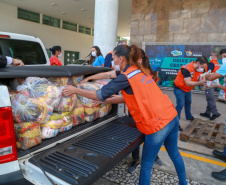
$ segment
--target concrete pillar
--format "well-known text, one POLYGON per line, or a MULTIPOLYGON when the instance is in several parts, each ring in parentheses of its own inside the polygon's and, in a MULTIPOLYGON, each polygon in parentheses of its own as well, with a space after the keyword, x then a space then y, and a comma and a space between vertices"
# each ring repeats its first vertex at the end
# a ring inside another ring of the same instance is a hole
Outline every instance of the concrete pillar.
POLYGON ((99 46, 104 57, 109 52, 113 50, 116 44, 117 34, 118 13, 118 0, 95 0, 95 11, 94 30, 94 46, 99 46))

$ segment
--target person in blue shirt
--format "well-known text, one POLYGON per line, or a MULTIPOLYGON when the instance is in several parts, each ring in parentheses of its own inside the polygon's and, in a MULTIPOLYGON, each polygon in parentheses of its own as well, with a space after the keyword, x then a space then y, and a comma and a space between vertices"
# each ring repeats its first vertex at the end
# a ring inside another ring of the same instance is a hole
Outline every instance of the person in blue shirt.
POLYGON ((87 56, 91 56, 90 57, 89 63, 93 66, 104 66, 104 58, 101 52, 99 47, 97 46, 93 46, 91 50, 91 53, 87 56))
MULTIPOLYGON (((226 77, 226 48, 220 51, 220 54, 222 58, 222 61, 223 65, 215 72, 217 73, 211 74, 207 74, 205 77, 206 80, 212 81, 218 78, 225 77, 226 77)), ((212 176, 217 179, 220 180, 226 180, 226 167, 225 169, 219 172, 212 172, 212 176)), ((217 158, 218 158, 226 162, 226 145, 223 152, 216 150, 213 151, 213 155, 217 158)), ((220 85, 219 88, 220 88, 226 92, 226 86, 224 86, 220 85)), ((226 133, 226 128, 225 131, 226 133)))

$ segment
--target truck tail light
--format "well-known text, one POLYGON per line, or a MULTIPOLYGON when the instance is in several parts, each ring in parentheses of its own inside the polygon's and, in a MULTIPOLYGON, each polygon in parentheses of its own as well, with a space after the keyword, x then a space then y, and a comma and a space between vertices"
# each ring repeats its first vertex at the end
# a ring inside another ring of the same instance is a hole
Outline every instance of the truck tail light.
POLYGON ((0 35, 1 38, 10 38, 10 36, 8 35, 0 35))
POLYGON ((0 164, 10 162, 16 160, 17 160, 17 155, 16 142, 14 130, 14 125, 13 120, 11 107, 2 107, 4 108, 0 108, 0 164))

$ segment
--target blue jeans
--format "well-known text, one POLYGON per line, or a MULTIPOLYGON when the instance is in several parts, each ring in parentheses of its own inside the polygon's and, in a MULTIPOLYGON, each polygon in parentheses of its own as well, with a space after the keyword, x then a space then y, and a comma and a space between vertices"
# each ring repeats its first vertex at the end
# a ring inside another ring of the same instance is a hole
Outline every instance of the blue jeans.
POLYGON ((164 141, 164 143, 165 147, 170 157, 173 162, 177 172, 179 179, 179 184, 181 185, 185 185, 187 184, 186 180, 186 176, 184 163, 182 158, 178 150, 177 144, 178 140, 178 134, 179 120, 177 116, 171 121, 171 122, 159 131, 153 134, 147 135, 145 135, 145 139, 144 143, 142 156, 141 169, 139 183, 141 185, 148 185, 150 184, 152 168, 156 157, 164 141))
POLYGON ((179 120, 180 118, 181 112, 183 108, 184 107, 185 107, 185 111, 186 119, 190 119, 192 118, 191 109, 191 101, 192 103, 191 96, 191 92, 186 92, 180 89, 178 89, 174 88, 174 92, 176 99, 176 111, 177 109, 179 120))

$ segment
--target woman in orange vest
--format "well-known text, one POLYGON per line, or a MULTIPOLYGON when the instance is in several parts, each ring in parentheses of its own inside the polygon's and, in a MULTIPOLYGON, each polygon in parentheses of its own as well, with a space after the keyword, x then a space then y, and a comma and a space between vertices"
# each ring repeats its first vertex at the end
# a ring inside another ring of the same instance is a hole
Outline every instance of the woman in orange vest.
MULTIPOLYGON (((112 55, 115 65, 119 65, 120 70, 124 72, 114 79, 108 84, 104 86, 99 91, 89 91, 70 86, 66 86, 63 90, 63 95, 67 96, 74 93, 96 100, 104 101, 112 95, 122 90, 123 97, 134 120, 138 129, 145 134, 145 140, 143 148, 142 161, 141 165, 140 180, 140 185, 149 185, 150 183, 152 167, 156 157, 163 143, 164 143, 167 151, 175 166, 178 175, 180 185, 184 185, 187 184, 186 180, 186 176, 184 163, 177 146, 179 121, 176 110, 167 95, 164 95, 155 82, 149 69, 144 67, 140 61, 141 57, 140 49, 135 46, 130 46, 120 45, 115 48, 112 55), (126 89, 132 87, 132 93, 127 93, 126 89), (124 80, 118 81, 120 75, 123 75, 124 80), (118 84, 115 89, 112 86, 118 84)), ((121 103, 118 98, 115 103, 121 103)))
MULTIPOLYGON (((205 85, 205 81, 202 80, 198 81, 200 75, 204 72, 204 68, 206 68, 208 62, 206 57, 205 56, 197 58, 197 60, 187 64, 181 67, 174 82, 174 92, 176 99, 176 111, 177 109, 179 120, 180 118, 181 111, 185 105, 185 111, 186 119, 191 121, 195 119, 194 118, 191 113, 191 101, 192 103, 191 96, 191 90, 196 86, 201 85, 205 85)), ((182 131, 182 127, 179 127, 180 131, 182 131)))
POLYGON ((50 65, 53 66, 62 66, 62 64, 60 60, 57 58, 62 56, 61 49, 61 47, 59 46, 53 46, 53 47, 49 49, 52 53, 52 55, 54 56, 50 57, 50 65))
MULTIPOLYGON (((222 115, 218 112, 216 105, 216 101, 214 93, 214 88, 209 88, 205 90, 206 99, 207 103, 206 111, 204 113, 200 113, 200 116, 206 117, 210 119, 211 120, 213 120, 222 115), (212 117, 211 115, 212 113, 212 117)), ((205 70, 206 72, 209 71, 212 73, 214 73, 220 68, 220 64, 218 62, 219 53, 215 51, 216 52, 212 52, 210 58, 210 64, 209 62, 208 67, 204 68, 207 70, 205 70)))

